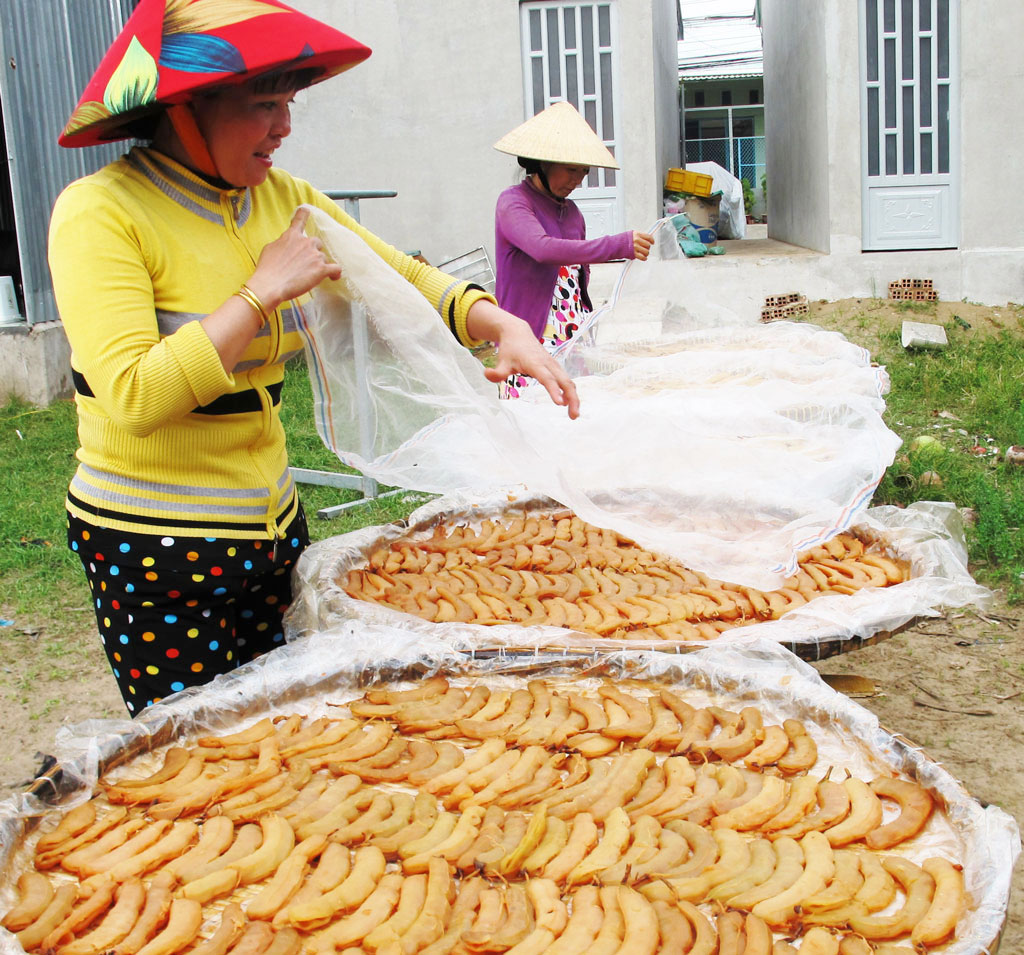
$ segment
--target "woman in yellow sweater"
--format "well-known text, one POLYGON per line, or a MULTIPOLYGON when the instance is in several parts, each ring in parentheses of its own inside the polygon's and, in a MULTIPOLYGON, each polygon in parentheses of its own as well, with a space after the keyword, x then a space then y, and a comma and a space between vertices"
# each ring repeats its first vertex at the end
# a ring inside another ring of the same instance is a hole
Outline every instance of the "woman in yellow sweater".
POLYGON ((132 137, 152 142, 67 187, 55 203, 50 228, 49 259, 57 304, 70 343, 79 419, 79 466, 68 491, 69 545, 80 556, 92 589, 100 635, 126 704, 133 714, 168 694, 207 681, 282 642, 281 616, 290 601, 290 569, 309 538, 291 474, 279 414, 284 361, 302 351, 302 306, 319 281, 340 276, 340 266, 326 259, 319 241, 305 235, 303 203, 317 206, 360 235, 381 257, 418 288, 438 312, 438 335, 448 330, 467 346, 488 339, 500 344, 501 364, 486 373, 494 382, 520 371, 542 380, 554 400, 575 417, 579 406, 571 381, 540 347, 526 323, 501 310, 486 292, 415 261, 368 232, 309 184, 273 167, 273 152, 291 131, 289 105, 295 91, 352 67, 371 53, 363 44, 274 0, 142 0, 95 73, 59 140, 70 147, 132 137))

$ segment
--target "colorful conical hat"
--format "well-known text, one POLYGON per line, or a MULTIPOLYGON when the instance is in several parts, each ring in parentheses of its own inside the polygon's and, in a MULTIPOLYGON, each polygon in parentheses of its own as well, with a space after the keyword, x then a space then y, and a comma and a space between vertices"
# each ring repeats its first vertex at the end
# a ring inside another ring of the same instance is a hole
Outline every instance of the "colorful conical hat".
POLYGON ((580 113, 569 102, 556 102, 503 136, 493 147, 499 151, 523 158, 574 165, 619 169, 614 157, 580 113))
POLYGON ((58 139, 66 147, 88 146, 129 136, 123 125, 165 106, 190 101, 198 91, 243 81, 279 69, 312 69, 318 71, 317 83, 359 63, 370 55, 370 49, 347 35, 276 0, 142 0, 105 55, 58 139))

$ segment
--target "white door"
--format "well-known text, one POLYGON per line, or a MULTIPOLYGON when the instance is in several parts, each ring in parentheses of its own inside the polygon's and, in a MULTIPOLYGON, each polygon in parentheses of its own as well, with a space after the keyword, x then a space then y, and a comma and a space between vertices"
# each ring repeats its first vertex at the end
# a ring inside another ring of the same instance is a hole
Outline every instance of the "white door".
MULTIPOLYGON (((524 87, 527 119, 557 101, 567 101, 577 108, 613 154, 617 154, 617 9, 614 1, 565 3, 548 0, 532 0, 521 4, 521 17, 524 87)), ((585 219, 589 239, 624 231, 620 174, 616 170, 592 169, 588 178, 572 195, 585 219)))
POLYGON ((958 0, 862 0, 861 28, 863 215, 863 249, 870 250, 957 248, 959 236, 959 167, 958 0))

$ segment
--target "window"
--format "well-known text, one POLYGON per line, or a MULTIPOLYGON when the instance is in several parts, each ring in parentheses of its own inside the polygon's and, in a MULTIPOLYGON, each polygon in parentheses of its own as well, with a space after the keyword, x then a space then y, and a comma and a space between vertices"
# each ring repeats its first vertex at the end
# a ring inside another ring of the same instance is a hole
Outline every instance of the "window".
POLYGON ((754 122, 752 117, 738 117, 733 119, 733 137, 749 137, 754 135, 754 122))
POLYGON ((757 89, 750 89, 748 97, 748 103, 751 105, 755 105, 760 103, 760 91, 757 89))
POLYGON ((703 107, 705 104, 705 95, 703 90, 698 90, 694 92, 694 107, 703 107))
POLYGON ((700 120, 700 139, 721 139, 727 137, 725 119, 720 117, 706 119, 700 120))
MULTIPOLYGON (((610 0, 591 2, 540 2, 532 0, 521 7, 527 113, 537 114, 555 100, 565 100, 574 106, 615 156, 617 146, 617 133, 613 89, 613 22, 615 7, 610 0)), ((616 170, 592 167, 586 182, 586 189, 615 188, 616 170)))
POLYGON ((726 90, 721 92, 721 106, 732 106, 732 91, 726 90))

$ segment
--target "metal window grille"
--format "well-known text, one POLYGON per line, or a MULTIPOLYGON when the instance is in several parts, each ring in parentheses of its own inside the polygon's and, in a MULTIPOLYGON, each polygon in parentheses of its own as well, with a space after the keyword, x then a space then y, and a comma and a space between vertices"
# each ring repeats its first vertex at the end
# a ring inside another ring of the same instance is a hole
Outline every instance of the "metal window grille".
MULTIPOLYGON (((615 120, 613 78, 615 74, 612 45, 614 8, 613 2, 577 3, 571 4, 534 1, 521 6, 526 68, 527 113, 536 114, 555 101, 567 101, 576 107, 614 155, 617 143, 615 120)), ((616 181, 616 171, 593 168, 582 188, 613 187, 616 181)))
POLYGON ((950 170, 951 32, 951 0, 865 0, 865 57, 867 172, 869 178, 902 175, 948 174, 950 170))
POLYGON ((755 190, 759 188, 760 180, 766 169, 764 140, 763 136, 687 140, 685 147, 685 159, 687 163, 710 161, 716 162, 739 179, 746 179, 755 190))

